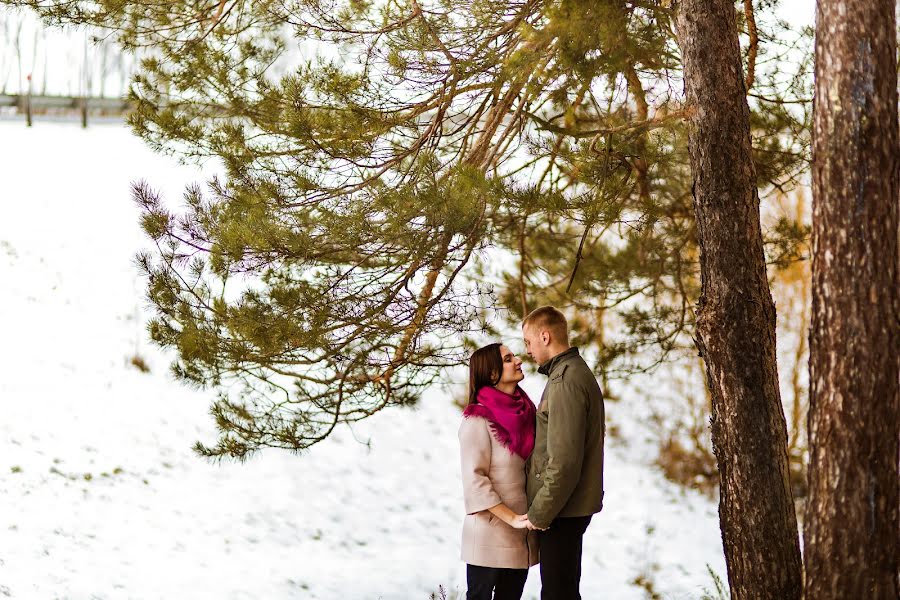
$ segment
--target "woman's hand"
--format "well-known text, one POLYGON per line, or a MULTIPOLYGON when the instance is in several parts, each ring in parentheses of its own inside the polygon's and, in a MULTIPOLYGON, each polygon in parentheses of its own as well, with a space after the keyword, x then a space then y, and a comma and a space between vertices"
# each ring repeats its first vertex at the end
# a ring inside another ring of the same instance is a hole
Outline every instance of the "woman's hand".
POLYGON ((509 523, 510 526, 516 529, 524 529, 529 528, 530 523, 529 523, 527 515, 514 515, 514 516, 509 523))
POLYGON ((512 527, 516 529, 537 529, 529 522, 527 514, 519 515, 504 504, 500 503, 488 509, 487 510, 500 520, 512 527))

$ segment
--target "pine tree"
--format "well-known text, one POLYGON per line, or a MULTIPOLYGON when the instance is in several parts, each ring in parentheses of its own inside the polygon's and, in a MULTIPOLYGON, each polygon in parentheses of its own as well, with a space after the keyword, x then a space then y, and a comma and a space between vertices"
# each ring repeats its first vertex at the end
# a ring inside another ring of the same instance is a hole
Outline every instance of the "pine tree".
POLYGON ((882 600, 900 598, 900 471, 900 268, 898 264, 898 234, 900 223, 900 139, 898 118, 896 2, 885 0, 875 1, 821 0, 817 6, 816 67, 816 104, 814 117, 812 311, 810 340, 809 497, 805 513, 806 598, 820 600, 855 598, 882 600))
POLYGON ((780 397, 775 347, 775 309, 768 283, 761 228, 758 191, 751 148, 750 115, 740 57, 735 11, 732 0, 682 0, 678 6, 677 29, 683 60, 687 101, 693 110, 689 120, 689 150, 693 175, 693 194, 700 250, 701 292, 696 323, 696 344, 704 359, 712 402, 712 439, 720 477, 719 515, 731 594, 736 600, 765 599, 780 600, 799 599, 802 592, 802 570, 797 523, 789 479, 786 426, 780 397))
MULTIPOLYGON (((339 423, 365 418, 387 405, 413 403, 420 391, 465 356, 466 335, 488 328, 486 307, 505 306, 510 324, 539 303, 552 302, 571 310, 576 343, 595 347, 599 373, 622 376, 677 356, 691 347, 695 304, 700 294, 698 255, 680 78, 680 58, 672 31, 672 11, 661 4, 630 4, 621 0, 500 3, 468 0, 368 2, 26 2, 53 23, 92 23, 144 59, 132 86, 132 128, 154 148, 192 158, 216 157, 225 166, 224 178, 187 190, 185 211, 172 212, 147 182, 135 185, 135 197, 144 209, 143 225, 159 249, 141 257, 157 317, 150 326, 154 341, 178 351, 174 371, 189 382, 226 389, 212 409, 222 435, 215 446, 197 448, 209 456, 243 457, 262 446, 300 450, 326 437, 339 423)), ((752 122, 758 187, 789 186, 806 168, 805 114, 791 112, 783 99, 803 96, 802 77, 785 84, 773 73, 756 68, 752 122)), ((759 58, 779 51, 778 24, 755 28, 759 58)), ((774 230, 770 245, 779 251, 798 240, 774 230)))

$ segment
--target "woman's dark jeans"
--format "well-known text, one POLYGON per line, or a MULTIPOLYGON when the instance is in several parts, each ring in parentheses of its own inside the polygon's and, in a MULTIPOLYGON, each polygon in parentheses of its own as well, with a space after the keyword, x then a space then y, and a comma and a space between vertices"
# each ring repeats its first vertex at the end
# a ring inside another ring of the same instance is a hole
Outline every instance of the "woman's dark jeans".
POLYGON ((528 573, 528 569, 519 569, 497 568, 467 565, 467 588, 466 600, 520 600, 528 573))

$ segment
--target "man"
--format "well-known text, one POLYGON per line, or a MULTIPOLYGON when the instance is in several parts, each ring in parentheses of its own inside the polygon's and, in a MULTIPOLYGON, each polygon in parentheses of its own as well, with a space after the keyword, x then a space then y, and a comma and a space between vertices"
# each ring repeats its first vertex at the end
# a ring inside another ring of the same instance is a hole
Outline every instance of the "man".
POLYGON ((603 447, 605 432, 603 395, 594 375, 575 347, 569 347, 566 318, 554 307, 544 306, 527 315, 522 327, 526 351, 540 365, 539 372, 549 377, 538 408, 535 446, 527 465, 528 526, 539 530, 542 600, 580 600, 582 539, 593 515, 601 510, 603 497, 603 447))

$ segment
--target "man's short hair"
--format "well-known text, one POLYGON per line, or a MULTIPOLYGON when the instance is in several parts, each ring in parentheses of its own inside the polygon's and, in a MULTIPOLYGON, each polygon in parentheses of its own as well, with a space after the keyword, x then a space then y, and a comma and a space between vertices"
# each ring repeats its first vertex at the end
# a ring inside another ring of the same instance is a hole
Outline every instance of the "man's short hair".
POLYGON ((534 310, 526 316, 523 322, 523 327, 527 326, 549 330, 556 341, 568 344, 568 331, 567 320, 563 313, 554 307, 550 306, 543 306, 534 310))

